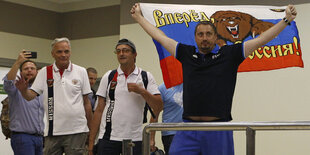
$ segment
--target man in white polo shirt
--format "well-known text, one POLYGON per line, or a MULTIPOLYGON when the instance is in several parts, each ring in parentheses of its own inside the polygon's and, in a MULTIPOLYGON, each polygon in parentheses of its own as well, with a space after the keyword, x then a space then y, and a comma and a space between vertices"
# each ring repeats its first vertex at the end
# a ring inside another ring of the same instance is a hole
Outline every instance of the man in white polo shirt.
POLYGON ((111 71, 108 71, 102 78, 97 92, 98 100, 98 105, 94 113, 94 118, 92 122, 89 140, 89 154, 92 154, 94 140, 100 125, 99 136, 99 141, 97 150, 98 154, 115 155, 121 154, 122 150, 122 141, 125 139, 131 139, 135 144, 133 151, 134 155, 141 155, 143 114, 146 101, 155 112, 162 109, 163 105, 159 91, 154 78, 151 73, 145 71, 148 79, 148 83, 146 89, 145 89, 141 74, 142 70, 135 65, 137 53, 135 46, 132 42, 127 39, 122 39, 118 41, 115 51, 120 65, 119 66, 114 74, 113 78, 109 83, 108 81, 111 71))
POLYGON ((67 155, 82 155, 85 151, 85 144, 87 137, 87 133, 89 130, 88 126, 92 117, 91 105, 87 95, 92 92, 91 91, 86 69, 70 62, 71 50, 70 41, 66 38, 56 38, 52 43, 52 51, 51 53, 55 61, 53 65, 42 68, 38 74, 31 88, 27 90, 28 81, 26 81, 22 78, 17 81, 16 85, 26 100, 31 100, 38 95, 43 94, 44 100, 44 108, 46 112, 44 117, 45 125, 45 129, 44 133, 45 139, 44 155, 57 155, 65 153, 67 155))

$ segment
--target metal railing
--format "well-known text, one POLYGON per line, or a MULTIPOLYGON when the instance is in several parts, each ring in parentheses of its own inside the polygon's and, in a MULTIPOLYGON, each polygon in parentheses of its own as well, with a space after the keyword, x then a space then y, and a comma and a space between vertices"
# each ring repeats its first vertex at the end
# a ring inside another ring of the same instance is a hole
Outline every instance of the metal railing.
POLYGON ((153 131, 186 131, 190 130, 205 131, 213 131, 215 130, 220 131, 227 130, 242 131, 246 131, 246 155, 255 155, 255 136, 256 130, 310 130, 310 121, 297 121, 293 122, 219 122, 197 123, 152 123, 146 126, 143 131, 143 155, 150 155, 150 132, 153 131))

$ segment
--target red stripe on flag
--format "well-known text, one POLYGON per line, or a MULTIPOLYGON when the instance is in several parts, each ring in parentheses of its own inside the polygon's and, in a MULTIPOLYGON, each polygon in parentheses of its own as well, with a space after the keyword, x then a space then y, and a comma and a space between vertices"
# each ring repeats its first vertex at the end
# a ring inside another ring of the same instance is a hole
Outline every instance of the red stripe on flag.
POLYGON ((180 84, 183 83, 183 76, 182 65, 176 58, 172 56, 169 56, 165 58, 161 60, 160 59, 161 71, 162 69, 163 78, 166 88, 169 88, 180 84))

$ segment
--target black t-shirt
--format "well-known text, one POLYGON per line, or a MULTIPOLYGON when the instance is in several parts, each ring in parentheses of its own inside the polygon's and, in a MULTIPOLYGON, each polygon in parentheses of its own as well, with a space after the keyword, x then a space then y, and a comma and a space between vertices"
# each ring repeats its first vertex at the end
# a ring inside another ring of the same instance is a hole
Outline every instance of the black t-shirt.
POLYGON ((212 116, 221 118, 221 120, 226 121, 232 120, 231 113, 231 109, 235 86, 238 67, 244 59, 243 50, 243 44, 238 44, 221 47, 217 53, 211 53, 204 55, 196 53, 196 48, 193 46, 186 45, 178 43, 176 57, 182 64, 183 72, 183 108, 184 106, 183 118, 187 118, 189 116, 212 116))

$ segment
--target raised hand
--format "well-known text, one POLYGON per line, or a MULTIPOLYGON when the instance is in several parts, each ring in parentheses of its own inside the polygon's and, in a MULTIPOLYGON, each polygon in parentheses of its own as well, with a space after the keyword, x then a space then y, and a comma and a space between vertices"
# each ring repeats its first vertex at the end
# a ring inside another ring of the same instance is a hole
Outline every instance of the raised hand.
POLYGON ((136 20, 138 17, 142 16, 141 7, 140 9, 140 4, 139 3, 135 3, 130 11, 132 18, 136 20))
POLYGON ((17 79, 15 85, 21 92, 27 91, 29 83, 29 80, 25 80, 25 79, 21 74, 21 77, 17 77, 17 79))
POLYGON ((297 11, 295 7, 296 6, 289 4, 291 5, 288 5, 285 11, 286 15, 286 17, 290 23, 292 21, 296 18, 297 12, 297 11))

